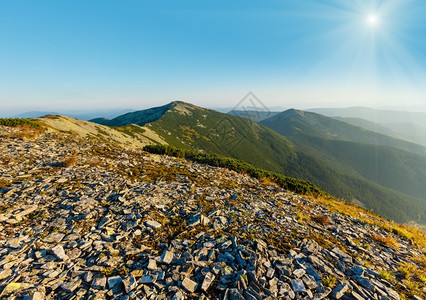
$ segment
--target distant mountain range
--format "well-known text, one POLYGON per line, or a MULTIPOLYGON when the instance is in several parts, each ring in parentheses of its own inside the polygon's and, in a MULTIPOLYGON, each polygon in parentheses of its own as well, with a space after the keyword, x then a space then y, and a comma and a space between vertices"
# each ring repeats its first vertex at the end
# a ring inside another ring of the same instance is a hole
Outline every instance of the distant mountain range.
POLYGON ((139 126, 132 129, 134 134, 142 126, 156 135, 167 144, 181 148, 216 153, 240 159, 262 168, 310 181, 334 195, 350 201, 361 201, 366 207, 394 220, 401 222, 413 221, 426 225, 426 203, 424 181, 426 177, 426 160, 424 147, 331 118, 307 112, 292 110, 277 114, 258 123, 251 120, 233 115, 238 113, 226 114, 196 106, 183 102, 176 101, 161 107, 127 113, 112 119, 98 118, 92 121, 115 128, 126 134, 133 134, 129 130, 130 126, 139 126))
POLYGON ((389 136, 353 125, 346 122, 331 118, 315 113, 291 109, 264 120, 261 123, 276 131, 282 135, 287 137, 291 137, 300 135, 331 140, 337 140, 360 143, 362 144, 388 146, 401 150, 421 155, 426 156, 426 147, 399 139, 394 138, 389 136))
POLYGON ((82 120, 89 120, 100 116, 100 115, 106 118, 112 118, 126 113, 132 111, 131 109, 107 109, 103 110, 79 110, 61 111, 55 112, 57 111, 33 111, 27 112, 12 116, 14 118, 37 118, 42 117, 48 115, 64 115, 82 120))
POLYGON ((349 108, 321 108, 309 109, 308 111, 314 112, 331 117, 337 117, 344 121, 367 129, 386 134, 382 129, 391 130, 386 133, 393 137, 400 138, 421 145, 426 146, 426 112, 410 112, 387 110, 380 110, 362 107, 351 107, 349 108))

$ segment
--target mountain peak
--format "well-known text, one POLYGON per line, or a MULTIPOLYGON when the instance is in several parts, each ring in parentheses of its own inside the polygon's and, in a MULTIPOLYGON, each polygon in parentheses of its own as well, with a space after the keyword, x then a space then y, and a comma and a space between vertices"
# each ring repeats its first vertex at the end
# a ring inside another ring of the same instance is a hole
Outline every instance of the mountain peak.
POLYGON ((266 123, 271 122, 275 122, 279 120, 285 119, 293 117, 297 117, 304 116, 306 112, 292 108, 287 110, 286 110, 262 121, 262 123, 264 122, 266 123))
POLYGON ((172 112, 177 113, 181 115, 192 115, 194 111, 196 111, 205 110, 202 108, 197 106, 186 102, 180 101, 174 101, 169 104, 169 111, 172 112))
POLYGON ((111 126, 122 126, 130 124, 135 124, 141 126, 159 120, 162 116, 168 112, 178 113, 182 115, 192 115, 192 112, 196 110, 205 110, 202 108, 194 105, 183 101, 173 101, 165 105, 148 109, 131 112, 121 115, 115 118, 110 120, 102 118, 91 119, 91 121, 99 124, 111 126))

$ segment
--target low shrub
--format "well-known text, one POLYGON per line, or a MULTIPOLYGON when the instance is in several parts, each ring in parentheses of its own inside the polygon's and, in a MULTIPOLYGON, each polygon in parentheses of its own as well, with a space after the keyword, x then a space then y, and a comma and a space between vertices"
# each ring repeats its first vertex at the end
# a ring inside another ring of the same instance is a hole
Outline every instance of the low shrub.
POLYGON ((165 155, 188 159, 192 161, 217 167, 226 168, 238 172, 247 174, 260 180, 264 180, 267 179, 273 182, 282 188, 292 191, 299 194, 317 196, 332 197, 324 191, 313 184, 307 181, 286 176, 275 172, 267 171, 252 165, 244 161, 228 157, 221 156, 216 154, 197 152, 186 150, 164 145, 147 145, 142 149, 148 152, 156 154, 165 155))
POLYGON ((310 218, 317 223, 322 225, 326 225, 330 224, 330 220, 328 216, 322 215, 315 215, 310 218))
POLYGON ((68 158, 67 158, 62 162, 62 166, 66 168, 68 168, 75 165, 76 164, 78 160, 76 156, 72 156, 68 158))
POLYGON ((373 240, 387 246, 395 249, 399 248, 399 246, 395 239, 389 236, 383 237, 379 235, 375 234, 372 237, 373 240))
POLYGON ((39 124, 28 119, 18 118, 0 118, 0 125, 6 126, 13 127, 24 125, 31 126, 29 127, 35 128, 39 128, 41 127, 39 124))

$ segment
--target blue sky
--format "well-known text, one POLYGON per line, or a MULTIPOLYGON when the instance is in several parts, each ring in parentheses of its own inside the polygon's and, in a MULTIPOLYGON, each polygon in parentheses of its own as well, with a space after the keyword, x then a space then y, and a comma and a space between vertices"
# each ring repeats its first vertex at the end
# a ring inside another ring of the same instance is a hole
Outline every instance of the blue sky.
POLYGON ((173 100, 181 100, 208 107, 233 106, 251 90, 267 106, 306 108, 311 107, 376 106, 401 106, 426 107, 426 1, 396 0, 309 1, 305 0, 256 1, 249 0, 229 1, 146 1, 56 0, 46 1, 0 0, 0 114, 38 110, 129 108, 140 109, 167 103, 173 100), (374 17, 377 25, 367 21, 374 17))

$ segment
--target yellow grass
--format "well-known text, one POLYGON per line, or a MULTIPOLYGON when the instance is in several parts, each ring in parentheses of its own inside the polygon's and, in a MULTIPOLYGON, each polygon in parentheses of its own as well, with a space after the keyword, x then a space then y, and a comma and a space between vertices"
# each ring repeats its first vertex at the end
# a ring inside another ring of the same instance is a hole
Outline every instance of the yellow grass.
MULTIPOLYGON (((325 197, 318 197, 314 198, 310 197, 313 201, 320 204, 324 204, 331 212, 335 211, 347 215, 349 215, 358 219, 371 225, 375 225, 379 226, 383 228, 390 233, 397 235, 402 238, 409 239, 415 244, 422 248, 426 248, 426 234, 422 230, 410 226, 404 225, 399 224, 392 221, 386 220, 379 216, 365 209, 355 205, 347 202, 324 198, 325 197)), ((388 243, 392 243, 389 239, 388 243)))

